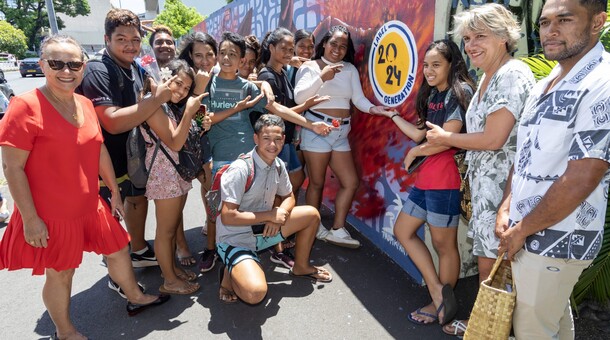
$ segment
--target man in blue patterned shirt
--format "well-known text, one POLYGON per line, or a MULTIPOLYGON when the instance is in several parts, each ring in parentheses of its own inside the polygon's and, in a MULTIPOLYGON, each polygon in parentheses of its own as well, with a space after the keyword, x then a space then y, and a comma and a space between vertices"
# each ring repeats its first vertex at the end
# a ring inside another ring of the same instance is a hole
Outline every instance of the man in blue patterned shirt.
POLYGON ((546 59, 559 61, 550 75, 534 87, 526 103, 518 130, 517 149, 513 172, 497 217, 496 232, 500 238, 499 254, 505 250, 512 261, 513 277, 517 292, 517 302, 513 318, 515 334, 518 339, 574 339, 574 330, 569 301, 569 296, 582 271, 592 262, 601 247, 609 181, 610 141, 610 57, 598 39, 606 19, 607 0, 547 0, 543 8, 540 19, 540 38, 546 59))

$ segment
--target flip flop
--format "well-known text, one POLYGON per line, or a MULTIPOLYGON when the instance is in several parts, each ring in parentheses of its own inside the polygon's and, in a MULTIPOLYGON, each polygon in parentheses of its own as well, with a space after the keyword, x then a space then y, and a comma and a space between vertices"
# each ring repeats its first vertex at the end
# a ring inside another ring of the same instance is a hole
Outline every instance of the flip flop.
POLYGON ((294 273, 292 269, 289 271, 289 275, 295 277, 300 278, 309 279, 316 282, 324 283, 328 283, 332 281, 332 275, 326 269, 318 267, 315 267, 316 270, 312 272, 311 273, 298 275, 294 273), (328 279, 324 279, 320 277, 317 277, 317 275, 324 275, 324 274, 328 275, 328 279))
POLYGON ((464 336, 467 326, 468 325, 463 322, 467 320, 454 320, 450 325, 448 324, 441 328, 445 334, 456 336, 460 338, 464 336), (453 327, 453 331, 449 331, 448 327, 453 327))
POLYGON ((189 295, 195 292, 200 289, 200 285, 198 283, 194 283, 186 282, 187 286, 186 288, 182 289, 167 289, 163 283, 159 288, 159 292, 166 294, 188 295, 189 295))
POLYGON ((224 277, 224 270, 225 266, 221 265, 219 269, 219 275, 218 273, 219 279, 219 298, 223 303, 230 304, 234 303, 238 301, 238 298, 234 291, 233 291, 222 286, 222 282, 224 277))
POLYGON ((193 272, 188 270, 184 270, 184 272, 180 272, 176 274, 180 279, 191 282, 197 279, 197 274, 193 272))
POLYGON ((410 312, 407 316, 407 319, 411 322, 418 325, 429 325, 433 324, 438 320, 438 316, 433 314, 421 311, 421 308, 418 308, 415 312, 416 314, 433 319, 429 322, 427 322, 413 318, 412 314, 410 312))
MULTIPOLYGON (((190 282, 195 281, 197 278, 197 274, 193 272, 188 270, 184 270, 184 272, 178 272, 177 271, 176 276, 182 280, 190 282)), ((162 272, 161 274, 161 278, 164 278, 164 276, 162 272)))
POLYGON ((445 284, 442 289, 442 295, 443 301, 437 309, 437 315, 440 315, 440 312, 444 309, 443 319, 441 321, 439 317, 439 323, 443 326, 447 324, 452 320, 453 320, 457 312, 457 302, 454 293, 453 289, 450 284, 445 284))

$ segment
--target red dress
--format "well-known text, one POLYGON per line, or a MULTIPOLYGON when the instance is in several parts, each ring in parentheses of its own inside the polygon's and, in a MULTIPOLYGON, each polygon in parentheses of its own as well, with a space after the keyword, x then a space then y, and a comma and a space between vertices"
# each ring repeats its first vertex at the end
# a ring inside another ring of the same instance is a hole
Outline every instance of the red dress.
POLYGON ((38 89, 13 98, 5 116, 0 122, 0 145, 13 147, 30 152, 25 165, 25 171, 37 214, 47 225, 49 237, 47 248, 35 248, 25 242, 22 217, 16 206, 0 244, 0 269, 14 270, 24 268, 33 268, 33 275, 43 275, 46 267, 60 271, 78 267, 82 260, 83 251, 92 251, 100 254, 111 254, 125 247, 129 241, 129 236, 98 195, 99 183, 98 179, 100 150, 103 139, 95 111, 91 102, 83 96, 75 95, 83 108, 84 126, 77 128, 65 120, 38 89))

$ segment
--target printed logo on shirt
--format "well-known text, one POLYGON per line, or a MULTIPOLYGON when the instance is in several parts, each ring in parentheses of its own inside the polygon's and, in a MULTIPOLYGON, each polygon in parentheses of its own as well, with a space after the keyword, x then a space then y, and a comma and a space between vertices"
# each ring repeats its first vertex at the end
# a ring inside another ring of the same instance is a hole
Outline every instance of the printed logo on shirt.
POLYGON ((583 228, 581 229, 586 229, 596 218, 598 214, 598 210, 586 201, 583 201, 580 205, 576 218, 576 222, 583 228))
MULTIPOLYGON (((214 94, 214 98, 210 102, 210 107, 209 109, 213 112, 218 112, 226 110, 231 108, 235 106, 237 102, 241 101, 244 98, 242 89, 223 89, 220 91, 216 91, 214 94)), ((226 118, 230 119, 231 117, 226 118)))
POLYGON ((610 98, 606 98, 599 101, 591 106, 590 108, 594 124, 596 128, 598 128, 603 125, 607 124, 610 120, 610 98))
POLYGON ((582 80, 597 66, 601 63, 602 59, 600 58, 598 59, 592 60, 579 71, 574 77, 569 80, 569 83, 573 84, 577 84, 578 83, 582 80))
POLYGON ((369 78, 376 98, 386 106, 394 107, 400 105, 407 99, 415 84, 418 61, 417 48, 416 41, 409 27, 401 21, 395 20, 386 23, 376 32, 368 60, 369 78))
POLYGON ((516 208, 518 212, 519 212, 521 216, 525 216, 529 214, 538 204, 541 200, 543 198, 539 195, 535 195, 537 196, 529 197, 527 198, 518 202, 517 201, 516 208))

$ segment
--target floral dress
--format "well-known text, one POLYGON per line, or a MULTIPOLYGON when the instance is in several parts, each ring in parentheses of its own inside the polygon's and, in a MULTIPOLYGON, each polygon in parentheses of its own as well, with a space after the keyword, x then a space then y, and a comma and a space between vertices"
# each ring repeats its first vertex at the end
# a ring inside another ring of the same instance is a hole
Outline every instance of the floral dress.
MULTIPOLYGON (((504 107, 512 113, 516 121, 505 144, 499 150, 467 151, 466 160, 468 164, 468 175, 472 198, 472 217, 469 222, 468 237, 473 238, 473 255, 496 259, 499 241, 494 232, 497 212, 507 182, 507 178, 515 157, 516 145, 516 132, 519 119, 525 104, 526 99, 535 82, 533 75, 528 66, 520 61, 512 59, 502 66, 492 77, 485 93, 481 94, 479 88, 475 93, 466 114, 466 127, 468 133, 475 133, 484 131, 488 115, 504 107)), ((480 83, 486 78, 484 74, 480 83)))
MULTIPOLYGON (((149 177, 146 186, 146 191, 145 196, 150 200, 175 198, 187 194, 192 187, 191 183, 184 180, 178 173, 175 167, 169 160, 165 154, 159 149, 156 154, 153 164, 150 168, 149 177)), ((141 125, 140 127, 141 131, 147 144, 146 161, 147 165, 151 163, 155 148, 155 144, 141 125)), ((161 141, 161 147, 163 147, 177 165, 179 162, 178 152, 172 150, 161 141)), ((163 108, 175 127, 177 126, 177 119, 167 105, 164 103, 163 108)), ((157 140, 159 139, 152 129, 150 131, 157 140)))

